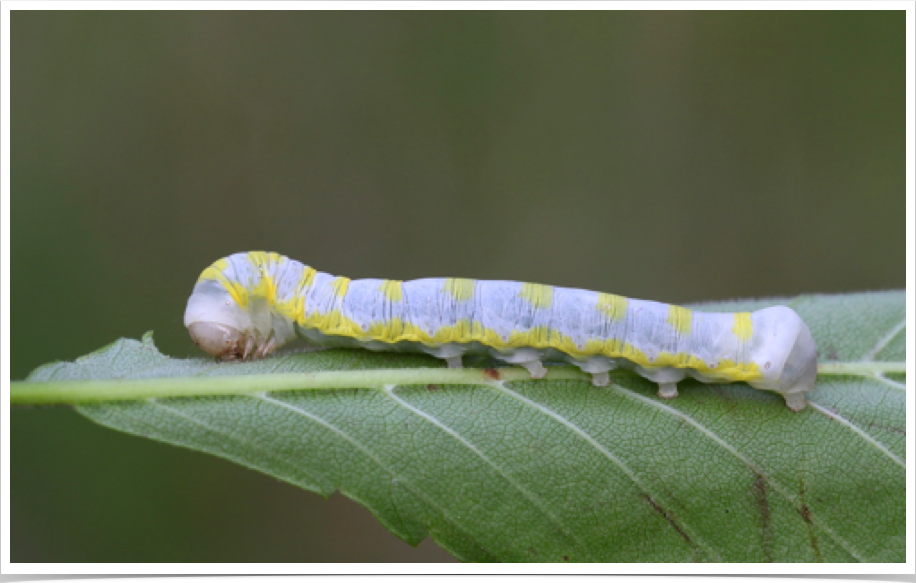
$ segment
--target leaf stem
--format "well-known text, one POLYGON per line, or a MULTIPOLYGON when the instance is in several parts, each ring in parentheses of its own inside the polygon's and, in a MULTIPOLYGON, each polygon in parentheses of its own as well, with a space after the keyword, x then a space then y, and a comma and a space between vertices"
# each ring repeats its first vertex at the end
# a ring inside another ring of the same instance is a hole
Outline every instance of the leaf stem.
POLYGON ((818 365, 818 375, 849 375, 870 376, 875 374, 888 373, 906 373, 906 362, 838 362, 834 363, 822 363, 818 365))
MULTIPOLYGON (((312 373, 292 373, 226 376, 74 381, 15 381, 11 383, 10 400, 11 405, 85 404, 118 401, 173 397, 238 395, 263 392, 299 390, 348 389, 366 388, 379 389, 387 385, 416 385, 439 384, 477 385, 490 383, 496 380, 511 381, 530 380, 530 375, 525 369, 512 367, 496 369, 465 368, 461 369, 382 369, 358 371, 332 371, 312 373)), ((590 376, 572 367, 551 368, 546 378, 556 380, 588 380, 590 376)))
MULTIPOLYGON (((262 392, 301 390, 350 389, 380 389, 387 385, 415 385, 444 384, 463 385, 486 384, 495 381, 521 381, 530 379, 530 374, 522 368, 509 367, 496 369, 439 369, 435 368, 413 369, 381 369, 357 371, 332 371, 312 373, 291 373, 254 375, 72 381, 13 381, 10 388, 10 405, 73 405, 155 398, 240 395, 262 392)), ((825 363, 818 366, 818 375, 852 375, 867 376, 883 373, 906 373, 906 362, 851 362, 847 363, 825 363)), ((591 376, 573 367, 551 367, 546 378, 552 380, 590 380, 591 376)), ((632 374, 627 371, 616 371, 622 374, 632 374)))

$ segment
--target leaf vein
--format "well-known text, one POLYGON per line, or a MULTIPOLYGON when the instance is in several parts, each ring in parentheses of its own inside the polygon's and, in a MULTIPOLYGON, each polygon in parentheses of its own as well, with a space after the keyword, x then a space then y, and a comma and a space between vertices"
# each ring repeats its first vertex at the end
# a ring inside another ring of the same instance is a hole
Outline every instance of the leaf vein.
POLYGON ((906 387, 905 385, 887 377, 880 373, 874 375, 875 379, 891 387, 896 389, 905 391, 906 387))
POLYGON ((862 359, 866 361, 874 361, 876 357, 901 331, 905 330, 906 322, 905 317, 901 322, 896 325, 887 335, 880 339, 872 349, 862 359))
POLYGON ((384 393, 405 408, 441 429, 475 454, 492 468, 517 490, 558 528, 583 548, 589 558, 595 559, 587 549, 587 545, 577 536, 557 517, 551 512, 535 494, 529 491, 472 443, 452 429, 431 415, 412 405, 395 394, 396 385, 384 385, 384 393))
MULTIPOLYGON (((466 535, 475 541, 475 538, 468 529, 450 515, 443 506, 422 493, 419 489, 412 486, 409 480, 402 477, 393 470, 384 464, 382 460, 373 452, 357 440, 330 422, 323 418, 285 401, 272 398, 265 393, 250 394, 251 397, 289 410, 325 427, 359 450, 393 478, 400 483, 413 494, 440 512, 443 517, 466 535)), ((428 532, 430 527, 426 524, 428 532)))
MULTIPOLYGON (((297 465, 290 464, 270 451, 256 445, 251 442, 242 439, 235 435, 214 427, 207 423, 192 416, 186 414, 172 407, 163 404, 155 399, 146 399, 148 403, 207 430, 217 434, 230 441, 259 452, 267 458, 287 468, 291 476, 295 476, 298 473, 308 476, 307 472, 303 472, 297 465)), ((308 477, 314 486, 319 487, 321 481, 311 476, 308 477)), ((123 411, 121 413, 142 422, 142 420, 123 411)), ((250 464, 242 461, 246 465, 250 464)))
MULTIPOLYGON (((773 490, 777 492, 788 501, 801 513, 803 509, 794 496, 788 494, 786 489, 774 479, 766 474, 760 467, 733 447, 712 431, 692 417, 672 407, 655 401, 616 384, 612 385, 614 389, 634 400, 647 404, 669 414, 679 418, 691 425, 734 456, 771 486, 773 490)), ((819 520, 809 509, 807 514, 813 524, 815 524, 825 532, 855 558, 861 562, 865 562, 863 558, 852 546, 819 520)))
MULTIPOLYGON (((661 499, 651 491, 627 465, 609 450, 603 446, 584 430, 556 412, 511 390, 501 381, 486 383, 490 387, 539 411, 554 419, 566 427, 600 453, 620 469, 644 494, 654 500, 661 499)), ((689 533, 698 546, 717 562, 722 562, 721 557, 705 543, 694 533, 689 533)), ((689 528, 681 523, 681 527, 685 532, 689 528)))
POLYGON ((850 421, 837 413, 831 411, 819 404, 809 400, 809 404, 817 411, 831 419, 835 420, 855 433, 876 449, 884 454, 899 466, 905 470, 905 463, 887 449, 879 442, 860 428, 850 421))

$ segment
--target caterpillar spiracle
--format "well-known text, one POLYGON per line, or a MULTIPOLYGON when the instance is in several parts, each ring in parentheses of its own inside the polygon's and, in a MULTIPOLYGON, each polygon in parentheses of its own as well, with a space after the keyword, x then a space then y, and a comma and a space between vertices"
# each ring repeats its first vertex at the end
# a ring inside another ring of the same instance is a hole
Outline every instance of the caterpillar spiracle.
POLYGON ((547 374, 543 361, 566 360, 592 376, 595 386, 608 386, 610 370, 625 367, 658 384, 660 398, 677 397, 677 383, 688 376, 706 383, 745 382, 757 389, 780 393, 790 408, 798 411, 806 406, 805 393, 815 388, 817 347, 805 323, 790 307, 778 306, 742 313, 704 313, 681 307, 598 292, 527 283, 450 278, 436 278, 407 281, 337 278, 275 253, 248 252, 222 258, 203 271, 189 299, 184 320, 195 343, 208 353, 226 360, 261 358, 296 338, 317 346, 365 348, 369 350, 423 352, 447 361, 448 367, 461 367, 463 354, 488 354, 502 361, 525 367, 536 380, 547 374))

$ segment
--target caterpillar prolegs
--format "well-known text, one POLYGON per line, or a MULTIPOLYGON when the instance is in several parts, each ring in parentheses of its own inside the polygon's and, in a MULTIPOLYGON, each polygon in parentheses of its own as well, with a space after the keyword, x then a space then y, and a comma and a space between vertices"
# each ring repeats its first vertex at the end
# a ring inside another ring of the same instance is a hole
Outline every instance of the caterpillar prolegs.
POLYGON ((297 338, 318 346, 360 347, 372 350, 423 352, 447 361, 449 367, 461 367, 463 354, 488 354, 502 361, 525 367, 534 379, 545 376, 544 361, 566 360, 592 375, 594 385, 607 386, 611 369, 628 368, 659 385, 659 397, 677 397, 677 383, 689 376, 706 383, 743 381, 758 389, 778 392, 794 411, 806 406, 805 393, 813 389, 816 378, 816 345, 804 321, 789 307, 776 306, 749 313, 703 313, 676 306, 597 292, 527 283, 449 278, 436 278, 405 281, 335 277, 275 253, 249 252, 222 258, 203 271, 189 299, 184 319, 193 340, 205 351, 224 360, 258 358, 297 338))

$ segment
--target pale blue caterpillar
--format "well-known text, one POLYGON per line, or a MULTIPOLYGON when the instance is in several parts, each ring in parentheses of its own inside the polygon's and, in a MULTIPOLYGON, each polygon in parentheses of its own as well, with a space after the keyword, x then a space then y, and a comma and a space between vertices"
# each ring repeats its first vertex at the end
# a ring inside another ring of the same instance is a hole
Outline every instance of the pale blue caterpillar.
POLYGON ((318 346, 362 347, 370 350, 423 352, 447 361, 449 367, 461 367, 463 354, 482 353, 526 368, 534 379, 545 376, 544 361, 566 360, 592 375, 594 385, 605 386, 610 383, 608 372, 616 368, 628 368, 659 385, 659 397, 677 397, 677 383, 688 376, 707 383, 744 381, 755 388, 780 393, 795 411, 806 406, 805 393, 815 388, 817 347, 806 325, 791 308, 778 306, 747 313, 705 313, 665 304, 590 291, 517 282, 443 278, 402 281, 335 277, 274 253, 252 252, 235 254, 214 263, 202 273, 189 300, 184 320, 194 341, 205 351, 224 360, 258 358, 297 338, 318 346))

